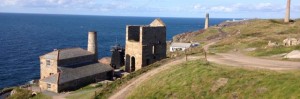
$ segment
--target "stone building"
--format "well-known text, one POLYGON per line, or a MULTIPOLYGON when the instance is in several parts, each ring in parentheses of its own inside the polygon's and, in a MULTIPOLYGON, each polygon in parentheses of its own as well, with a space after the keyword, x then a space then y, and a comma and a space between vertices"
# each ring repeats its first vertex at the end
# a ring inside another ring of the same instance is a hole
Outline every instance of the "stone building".
POLYGON ((41 90, 45 90, 59 93, 60 92, 65 91, 74 90, 92 83, 94 83, 98 81, 109 79, 111 79, 113 75, 113 68, 108 65, 103 64, 98 62, 97 36, 97 32, 89 32, 88 43, 88 50, 85 50, 81 48, 72 48, 55 50, 51 52, 44 55, 40 56, 40 76, 39 85, 41 89, 41 90))
POLYGON ((166 58, 166 27, 164 23, 163 23, 161 19, 155 19, 150 25, 138 26, 131 25, 127 26, 126 31, 126 36, 125 57, 125 71, 130 72, 132 72, 162 59, 166 58))

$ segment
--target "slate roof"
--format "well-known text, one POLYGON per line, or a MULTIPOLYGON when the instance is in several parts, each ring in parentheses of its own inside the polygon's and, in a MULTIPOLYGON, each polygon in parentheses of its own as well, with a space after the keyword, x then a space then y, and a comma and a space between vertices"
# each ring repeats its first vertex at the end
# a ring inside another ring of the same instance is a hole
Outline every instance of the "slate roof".
MULTIPOLYGON (((111 71, 114 69, 108 65, 107 65, 100 63, 90 63, 92 64, 81 65, 83 66, 71 67, 59 67, 60 72, 59 83, 60 84, 62 84, 71 81, 86 77, 106 72, 111 71)), ((40 80, 45 82, 56 84, 57 82, 57 80, 58 74, 56 74, 40 80)))
POLYGON ((53 74, 55 75, 52 75, 43 79, 41 79, 41 81, 53 84, 57 84, 57 82, 58 74, 53 74))
POLYGON ((192 46, 192 44, 190 43, 172 43, 170 47, 174 47, 183 48, 188 48, 192 46))
POLYGON ((59 54, 59 60, 67 59, 77 57, 91 55, 92 55, 94 54, 90 52, 81 48, 66 48, 68 49, 63 49, 55 50, 51 52, 41 56, 42 57, 48 59, 57 59, 57 58, 59 54))

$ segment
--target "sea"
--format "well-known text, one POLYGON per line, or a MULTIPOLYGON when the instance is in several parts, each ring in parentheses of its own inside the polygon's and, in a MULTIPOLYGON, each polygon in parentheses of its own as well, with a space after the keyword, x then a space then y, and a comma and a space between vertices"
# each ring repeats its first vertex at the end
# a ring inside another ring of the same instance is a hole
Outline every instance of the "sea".
MULTIPOLYGON (((124 47, 125 41, 126 25, 146 25, 151 23, 156 17, 133 17, 111 16, 98 16, 76 15, 65 15, 43 14, 26 14, 4 13, 0 13, 0 89, 7 87, 20 85, 24 84, 33 79, 39 79, 40 73, 39 56, 43 55, 56 49, 79 47, 86 49, 87 43, 88 31, 98 31, 98 41, 99 57, 106 57, 111 55, 110 49, 112 45, 119 44, 124 47)), ((174 35, 186 32, 196 31, 204 27, 204 18, 171 18, 163 17, 162 19, 167 26, 167 40, 171 40, 174 35)), ((212 18, 210 21, 210 25, 215 25, 230 19, 222 18, 212 18)))

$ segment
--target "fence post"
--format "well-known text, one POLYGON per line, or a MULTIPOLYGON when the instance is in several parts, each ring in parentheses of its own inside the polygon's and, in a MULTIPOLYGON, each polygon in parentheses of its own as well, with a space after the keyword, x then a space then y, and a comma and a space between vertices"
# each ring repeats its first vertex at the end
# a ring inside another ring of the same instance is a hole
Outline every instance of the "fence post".
POLYGON ((96 99, 96 97, 97 91, 95 91, 94 95, 94 99, 96 99))

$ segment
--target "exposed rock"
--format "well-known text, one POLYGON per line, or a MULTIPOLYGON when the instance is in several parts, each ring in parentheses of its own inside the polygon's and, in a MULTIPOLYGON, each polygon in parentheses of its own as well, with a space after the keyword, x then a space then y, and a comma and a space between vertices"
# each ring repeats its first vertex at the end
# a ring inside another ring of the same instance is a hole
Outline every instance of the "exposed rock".
POLYGON ((235 93, 232 93, 232 99, 240 99, 238 97, 238 93, 237 92, 233 92, 235 93))
POLYGON ((299 45, 300 44, 300 40, 298 40, 295 38, 288 38, 284 40, 283 39, 283 44, 286 46, 292 46, 299 45))
POLYGON ((103 64, 110 65, 111 59, 110 57, 105 57, 99 60, 99 62, 103 64))
POLYGON ((269 41, 268 43, 268 47, 276 47, 280 45, 276 42, 269 41))
POLYGON ((17 93, 16 89, 13 89, 10 94, 11 96, 17 93))
POLYGON ((32 92, 31 97, 32 95, 32 97, 37 95, 37 92, 32 92))
POLYGON ((227 78, 219 78, 214 84, 212 88, 211 89, 212 92, 215 92, 222 87, 226 85, 229 79, 227 78))
POLYGON ((300 59, 300 50, 295 50, 287 54, 284 58, 295 59, 300 59))
POLYGON ((253 51, 254 51, 258 48, 248 48, 244 50, 250 52, 253 51))

